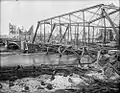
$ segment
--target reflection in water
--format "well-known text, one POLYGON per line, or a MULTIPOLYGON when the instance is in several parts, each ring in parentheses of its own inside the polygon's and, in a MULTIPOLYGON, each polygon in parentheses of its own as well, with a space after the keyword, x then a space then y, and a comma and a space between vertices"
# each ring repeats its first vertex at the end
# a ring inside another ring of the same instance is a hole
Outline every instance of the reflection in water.
POLYGON ((21 65, 26 66, 33 65, 48 64, 70 64, 76 61, 76 59, 73 55, 69 55, 68 57, 68 55, 64 55, 61 57, 60 58, 59 54, 50 54, 46 55, 45 53, 40 53, 38 54, 27 54, 15 55, 3 57, 1 57, 1 66, 12 66, 21 65))

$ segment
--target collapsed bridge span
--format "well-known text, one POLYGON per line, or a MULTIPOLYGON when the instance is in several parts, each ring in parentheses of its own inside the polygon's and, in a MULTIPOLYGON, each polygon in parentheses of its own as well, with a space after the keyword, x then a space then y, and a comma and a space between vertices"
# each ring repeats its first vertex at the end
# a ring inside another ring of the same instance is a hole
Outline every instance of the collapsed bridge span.
POLYGON ((68 45, 71 45, 78 48, 81 46, 91 45, 94 44, 99 43, 107 45, 108 43, 115 42, 118 44, 119 40, 119 14, 120 8, 116 6, 112 5, 108 5, 100 4, 98 5, 97 5, 82 9, 67 13, 49 18, 39 21, 38 22, 35 33, 32 43, 39 42, 56 44, 56 43, 68 45), (36 37, 38 36, 41 38, 37 40, 36 37))

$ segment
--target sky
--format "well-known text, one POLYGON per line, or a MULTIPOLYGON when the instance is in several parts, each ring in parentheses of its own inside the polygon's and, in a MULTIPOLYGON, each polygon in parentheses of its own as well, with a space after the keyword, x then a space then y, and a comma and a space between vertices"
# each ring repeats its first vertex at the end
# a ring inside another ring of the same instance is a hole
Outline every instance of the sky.
POLYGON ((100 4, 109 4, 113 3, 114 5, 119 6, 119 0, 9 0, 1 0, 0 6, 1 12, 0 30, 0 35, 9 34, 9 23, 10 23, 14 24, 18 26, 22 26, 26 29, 29 29, 31 26, 32 24, 34 27, 34 31, 36 27, 38 21, 51 17, 62 14, 77 10, 81 9, 95 5, 100 4))

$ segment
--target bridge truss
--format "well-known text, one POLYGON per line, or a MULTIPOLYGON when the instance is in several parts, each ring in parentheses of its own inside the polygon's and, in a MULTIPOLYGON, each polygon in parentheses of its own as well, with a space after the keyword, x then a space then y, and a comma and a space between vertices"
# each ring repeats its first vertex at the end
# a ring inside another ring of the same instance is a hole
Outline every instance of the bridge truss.
POLYGON ((100 29, 103 29, 103 31, 102 33, 104 34, 102 40, 103 43, 107 42, 107 36, 106 34, 108 30, 106 29, 112 29, 112 34, 113 32, 115 39, 113 40, 119 41, 119 28, 120 20, 119 22, 120 14, 119 16, 120 11, 120 7, 119 7, 112 5, 108 5, 100 4, 98 5, 92 6, 87 8, 78 10, 68 13, 67 13, 49 18, 39 21, 38 21, 34 37, 32 42, 33 44, 36 40, 37 35, 41 36, 40 40, 39 38, 38 40, 44 43, 52 43, 50 42, 59 43, 70 44, 79 46, 79 44, 81 44, 85 45, 89 43, 94 43, 98 42, 96 39, 97 37, 100 33, 100 29))

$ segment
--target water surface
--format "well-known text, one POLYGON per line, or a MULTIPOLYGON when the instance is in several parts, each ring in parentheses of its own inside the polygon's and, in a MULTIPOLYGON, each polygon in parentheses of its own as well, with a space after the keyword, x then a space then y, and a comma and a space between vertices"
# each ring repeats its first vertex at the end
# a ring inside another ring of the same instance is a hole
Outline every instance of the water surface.
POLYGON ((60 58, 58 54, 50 54, 46 55, 45 53, 38 53, 36 54, 20 54, 7 56, 1 57, 1 66, 12 66, 21 65, 25 66, 34 65, 49 64, 70 64, 76 62, 76 57, 75 59, 74 55, 64 55, 60 58))

